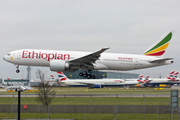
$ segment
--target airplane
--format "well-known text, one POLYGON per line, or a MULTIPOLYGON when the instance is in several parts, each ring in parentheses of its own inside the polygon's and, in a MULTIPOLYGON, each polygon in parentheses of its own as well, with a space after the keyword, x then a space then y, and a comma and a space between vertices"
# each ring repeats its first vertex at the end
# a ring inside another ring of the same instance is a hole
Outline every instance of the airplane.
POLYGON ((151 81, 150 79, 149 81, 149 76, 148 74, 140 84, 140 86, 145 86, 143 87, 147 86, 148 86, 148 85, 151 81))
POLYGON ((172 29, 171 31, 167 32, 161 39, 152 45, 142 54, 132 54, 110 53, 104 53, 105 51, 109 49, 110 48, 103 48, 100 50, 96 52, 91 52, 69 51, 51 50, 29 49, 24 49, 12 51, 5 55, 3 59, 6 61, 16 65, 17 70, 15 71, 18 73, 20 72, 19 67, 19 65, 30 66, 39 66, 50 67, 51 72, 52 71, 73 72, 80 69, 86 72, 84 73, 79 73, 80 76, 84 76, 88 78, 95 78, 95 76, 91 74, 91 71, 96 70, 120 70, 124 71, 131 70, 141 69, 159 66, 172 64, 173 62, 173 58, 164 58, 163 56, 165 52, 165 51, 168 46, 173 34, 173 33, 172 29))
POLYGON ((149 75, 148 77, 147 75, 143 81, 143 76, 141 73, 138 78, 139 79, 127 79, 125 80, 127 84, 127 85, 131 86, 135 85, 136 86, 143 86, 141 87, 147 86, 147 84, 151 81, 147 79, 149 79, 149 75))
POLYGON ((120 79, 95 79, 97 80, 91 79, 75 79, 71 80, 65 76, 63 72, 57 72, 59 79, 57 82, 58 84, 69 85, 67 86, 77 87, 81 87, 98 88, 102 88, 106 86, 110 87, 125 86, 134 86, 138 84, 139 84, 144 87, 147 81, 149 76, 146 77, 146 81, 142 81, 143 75, 139 75, 138 79, 126 79, 128 80, 120 79))
POLYGON ((74 87, 82 87, 97 88, 102 88, 106 86, 110 87, 111 85, 111 87, 114 86, 112 87, 117 86, 122 86, 126 85, 125 80, 121 79, 75 79, 71 80, 68 78, 66 76, 63 72, 57 72, 59 79, 57 82, 60 84, 66 85, 74 87))
POLYGON ((7 90, 20 91, 33 90, 33 88, 29 86, 8 86, 4 88, 7 90))
POLYGON ((174 84, 178 84, 175 82, 179 80, 177 79, 176 78, 175 80, 174 75, 176 76, 180 73, 179 72, 175 72, 174 70, 170 72, 166 77, 167 78, 149 78, 150 83, 149 81, 148 86, 153 86, 161 84, 167 84, 171 85, 174 84))

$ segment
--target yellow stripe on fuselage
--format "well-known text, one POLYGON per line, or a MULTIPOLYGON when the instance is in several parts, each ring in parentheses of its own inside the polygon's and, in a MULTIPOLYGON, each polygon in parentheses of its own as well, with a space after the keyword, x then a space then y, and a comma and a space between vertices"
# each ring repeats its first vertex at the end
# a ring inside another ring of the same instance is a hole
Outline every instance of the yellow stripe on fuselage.
POLYGON ((144 55, 155 53, 159 52, 166 49, 168 47, 169 43, 168 43, 164 44, 165 45, 158 47, 160 48, 156 48, 156 49, 145 54, 144 55))

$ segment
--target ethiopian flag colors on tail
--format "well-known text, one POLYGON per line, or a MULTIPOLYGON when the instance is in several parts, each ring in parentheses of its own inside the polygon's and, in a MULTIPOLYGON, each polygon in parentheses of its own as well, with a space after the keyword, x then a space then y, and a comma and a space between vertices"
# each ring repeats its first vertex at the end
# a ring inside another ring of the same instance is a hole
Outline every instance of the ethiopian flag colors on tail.
POLYGON ((165 53, 165 49, 168 47, 169 43, 170 39, 171 41, 172 35, 172 31, 169 31, 171 32, 167 32, 169 33, 161 40, 156 44, 151 46, 150 49, 149 49, 142 55, 155 56, 160 56, 164 54, 165 53))

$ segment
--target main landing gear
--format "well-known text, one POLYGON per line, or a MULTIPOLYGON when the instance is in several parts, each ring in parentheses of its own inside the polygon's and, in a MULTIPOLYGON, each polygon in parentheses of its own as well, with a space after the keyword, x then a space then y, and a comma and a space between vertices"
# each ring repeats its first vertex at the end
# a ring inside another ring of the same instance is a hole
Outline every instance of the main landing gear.
POLYGON ((19 65, 16 65, 17 71, 16 69, 16 73, 19 73, 20 71, 19 69, 19 65))
POLYGON ((87 73, 87 72, 84 73, 80 72, 79 75, 80 76, 84 77, 88 79, 95 79, 95 75, 92 75, 91 72, 87 73))

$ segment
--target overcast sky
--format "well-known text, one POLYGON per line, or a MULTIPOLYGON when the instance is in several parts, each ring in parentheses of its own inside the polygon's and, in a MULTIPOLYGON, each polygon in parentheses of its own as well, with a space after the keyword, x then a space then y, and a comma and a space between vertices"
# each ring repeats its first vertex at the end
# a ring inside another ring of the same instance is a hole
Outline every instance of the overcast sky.
MULTIPOLYGON (((180 0, 162 0, 164 1, 152 0, 147 1, 141 0, 15 0, 0 0, 0 41, 1 46, 0 55, 0 78, 22 78, 20 77, 26 78, 26 67, 20 66, 21 71, 18 75, 15 71, 16 69, 14 65, 3 60, 3 56, 9 52, 15 50, 29 48, 63 50, 86 51, 93 52, 99 50, 104 47, 111 47, 106 52, 141 54, 162 36, 166 32, 170 30, 175 30, 172 39, 164 57, 173 57, 175 62, 171 65, 138 70, 128 72, 148 74, 151 77, 157 77, 160 73, 163 78, 172 70, 180 71, 180 56, 179 52, 180 40, 180 0)), ((35 67, 31 67, 32 69, 31 74, 34 79, 36 69, 42 69, 48 78, 51 73, 57 76, 55 72, 51 72, 49 68, 35 67)))

